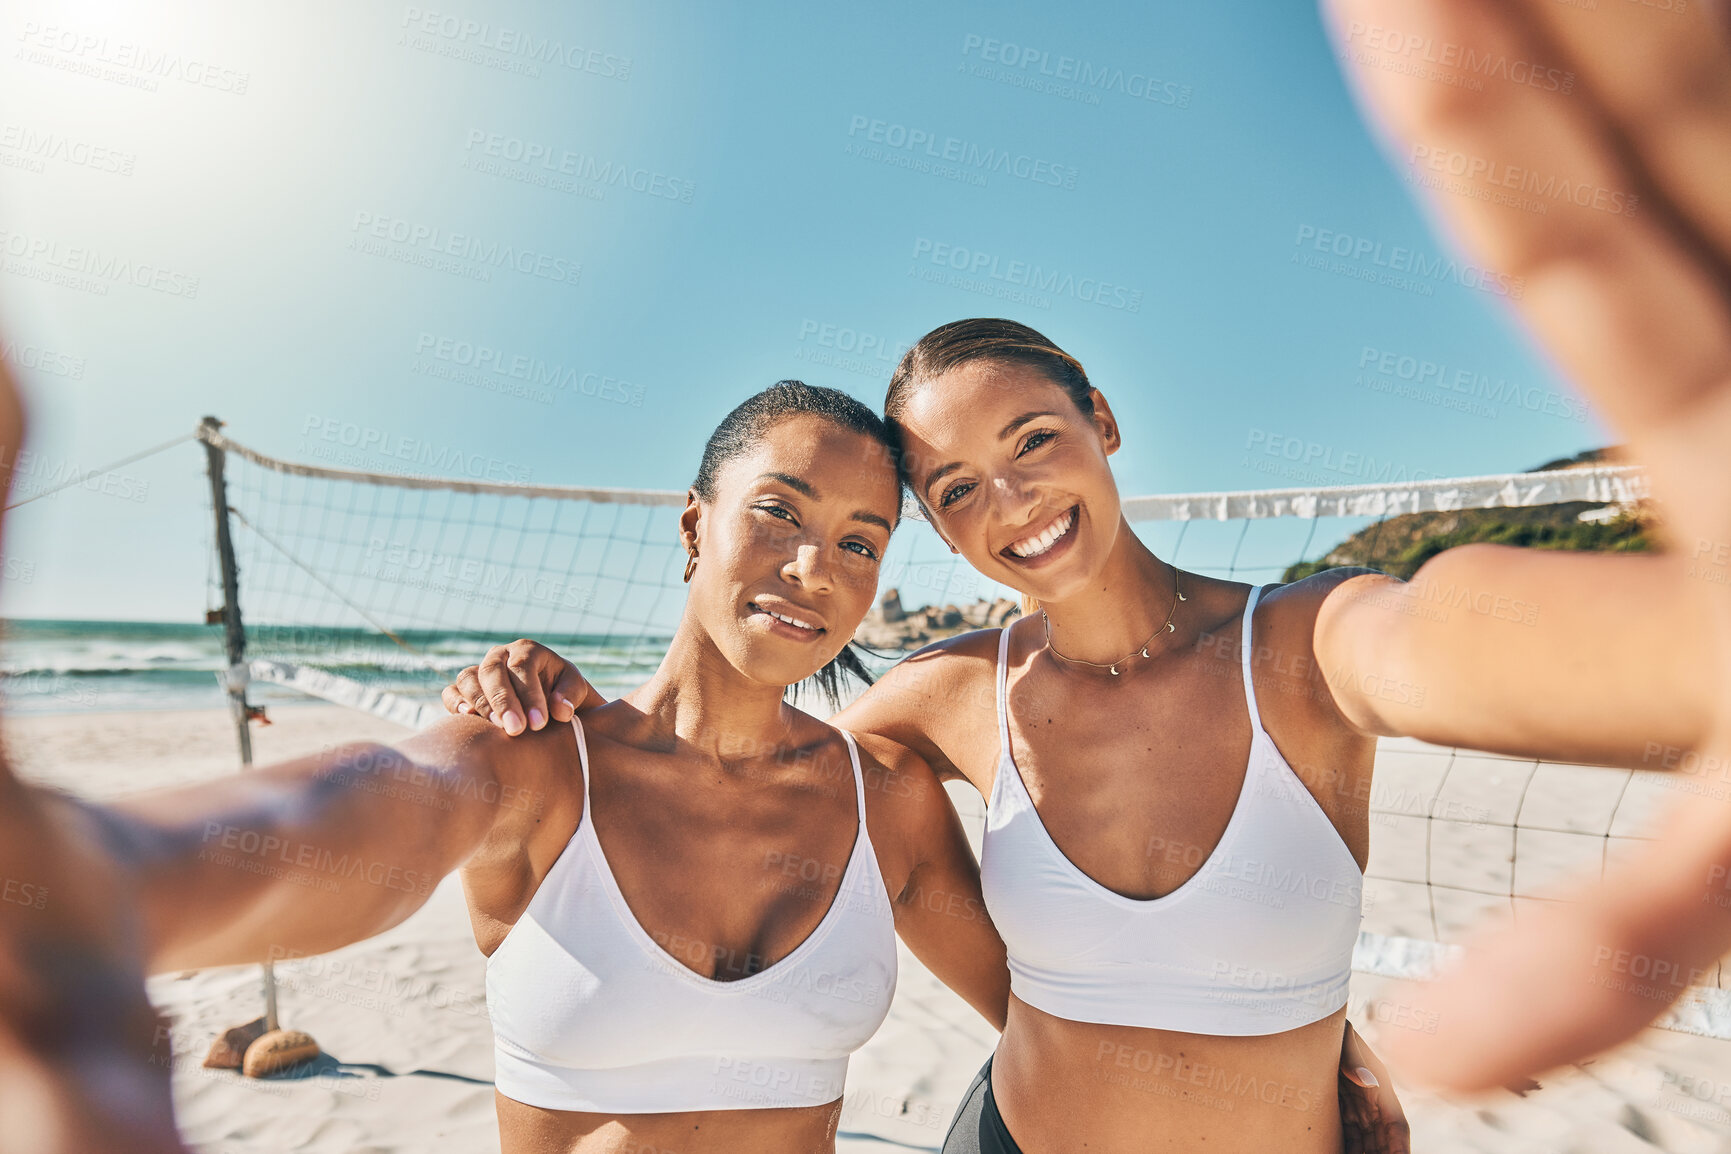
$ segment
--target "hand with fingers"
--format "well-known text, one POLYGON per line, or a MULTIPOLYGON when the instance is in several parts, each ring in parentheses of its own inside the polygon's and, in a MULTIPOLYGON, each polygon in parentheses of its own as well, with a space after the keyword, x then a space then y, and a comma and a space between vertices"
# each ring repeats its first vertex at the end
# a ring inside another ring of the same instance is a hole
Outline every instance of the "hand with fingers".
POLYGON ((462 669, 440 697, 448 713, 472 713, 494 723, 511 736, 542 729, 549 719, 566 724, 575 714, 605 702, 574 665, 549 648, 529 639, 520 639, 507 645, 492 647, 479 664, 462 669))
POLYGON ((1345 1154, 1410 1154, 1410 1129, 1387 1069, 1347 1021, 1344 1033, 1339 1075, 1338 1092, 1345 1154))
MULTIPOLYGON (((1645 465, 1665 522, 1671 590, 1711 644, 1675 647, 1714 694, 1714 715, 1699 750, 1704 760, 1731 752, 1731 27, 1725 3, 1561 5, 1547 0, 1325 0, 1337 44, 1364 106, 1430 193, 1429 208, 1473 264, 1495 273, 1528 330, 1624 438, 1635 461, 1645 465), (1471 60, 1486 65, 1476 88, 1459 82, 1471 60), (1422 180, 1439 157, 1446 180, 1422 180), (1443 67, 1408 68, 1408 58, 1443 62, 1443 67)), ((1454 974, 1401 994, 1436 1031, 1389 1037, 1389 1053, 1407 1076, 1456 1089, 1486 1089, 1584 1057, 1626 1038, 1657 1015, 1731 946, 1731 805, 1705 791, 1671 814, 1642 853, 1607 871, 1605 881, 1478 938, 1454 974)))

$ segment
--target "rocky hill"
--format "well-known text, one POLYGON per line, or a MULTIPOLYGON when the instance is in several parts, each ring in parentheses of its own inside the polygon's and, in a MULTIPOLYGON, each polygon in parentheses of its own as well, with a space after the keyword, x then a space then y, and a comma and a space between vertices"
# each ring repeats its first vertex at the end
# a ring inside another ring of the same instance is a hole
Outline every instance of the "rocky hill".
MULTIPOLYGON (((1370 566, 1406 580, 1429 558, 1449 548, 1480 541, 1536 548, 1593 551, 1648 551, 1656 549, 1653 513, 1643 505, 1626 508, 1591 502, 1567 502, 1526 508, 1495 508, 1397 515, 1359 531, 1318 560, 1300 562, 1287 568, 1281 580, 1292 581, 1337 566, 1370 566)), ((1588 451, 1573 457, 1548 462, 1528 472, 1619 463, 1615 447, 1588 451)))
POLYGON ((898 589, 892 588, 885 591, 878 605, 870 611, 853 639, 868 648, 909 650, 919 648, 933 641, 975 629, 1002 626, 1020 614, 1018 603, 1009 599, 979 600, 964 606, 949 604, 908 611, 902 607, 898 589))

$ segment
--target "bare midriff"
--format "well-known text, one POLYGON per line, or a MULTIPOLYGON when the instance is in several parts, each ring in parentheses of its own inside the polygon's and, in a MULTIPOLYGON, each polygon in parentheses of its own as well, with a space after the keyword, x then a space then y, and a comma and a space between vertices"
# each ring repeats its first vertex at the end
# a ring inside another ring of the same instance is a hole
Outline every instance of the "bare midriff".
POLYGON ((841 1100, 816 1107, 726 1110, 620 1115, 541 1109, 495 1093, 502 1154, 766 1154, 833 1154, 841 1100))
POLYGON ((1025 1154, 1086 1150, 1090 1154, 1145 1154, 1149 1151, 1208 1151, 1212 1154, 1338 1154, 1342 1143, 1337 1088, 1345 1009, 1293 1030, 1266 1036, 1226 1037, 1135 1027, 1082 1023, 1051 1016, 1011 996, 1007 1026, 991 1066, 994 1096, 1006 1126, 1025 1154))

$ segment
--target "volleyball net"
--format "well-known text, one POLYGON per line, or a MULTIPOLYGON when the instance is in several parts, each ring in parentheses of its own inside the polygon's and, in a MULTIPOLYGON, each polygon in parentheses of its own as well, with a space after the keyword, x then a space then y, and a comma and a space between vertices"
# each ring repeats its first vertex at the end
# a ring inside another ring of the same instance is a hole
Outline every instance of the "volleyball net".
MULTIPOLYGON (((684 493, 513 484, 331 468, 288 462, 260 454, 208 428, 200 436, 222 456, 249 676, 421 727, 443 712, 436 697, 454 673, 499 642, 530 635, 574 656, 604 692, 636 685, 657 665, 683 602, 680 576, 685 557, 677 536, 677 510, 685 504, 684 493)), ((212 560, 211 599, 219 605, 218 563, 212 560)))
MULTIPOLYGON (((682 611, 684 554, 676 526, 685 492, 520 484, 337 468, 284 461, 252 450, 207 423, 198 436, 222 463, 246 663, 228 682, 269 682, 418 727, 442 715, 438 690, 491 646, 523 635, 540 640, 573 659, 609 697, 642 682, 658 663, 682 611)), ((1373 847, 1364 885, 1365 926, 1354 969, 1387 976, 1422 977, 1444 959, 1464 930, 1490 913, 1543 903, 1561 880, 1598 874, 1642 841, 1656 812, 1680 792, 1714 788, 1704 776, 1556 765, 1402 741, 1381 741, 1369 808, 1373 847)), ((1287 581, 1333 565, 1364 565, 1405 577, 1440 549, 1472 540, 1570 548, 1642 548, 1645 478, 1634 466, 1589 464, 1524 473, 1407 482, 1133 497, 1122 502, 1126 517, 1154 553, 1190 572, 1259 583, 1287 581)), ((896 589, 905 644, 982 622, 1014 592, 984 578, 951 553, 911 503, 881 567, 880 591, 896 589)), ((1718 971, 1671 1010, 1662 1025, 1731 1039, 1731 997, 1718 971)), ((222 603, 221 563, 212 561, 213 603, 222 603)))

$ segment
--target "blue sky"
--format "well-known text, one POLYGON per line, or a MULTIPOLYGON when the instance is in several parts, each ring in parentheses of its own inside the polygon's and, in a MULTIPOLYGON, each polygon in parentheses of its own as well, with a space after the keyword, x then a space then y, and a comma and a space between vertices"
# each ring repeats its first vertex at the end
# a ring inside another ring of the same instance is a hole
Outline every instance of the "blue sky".
MULTIPOLYGON (((1083 360, 1127 427, 1117 475, 1125 493, 1271 487, 1519 470, 1608 440, 1469 270, 1454 267, 1351 103, 1313 7, 1301 5, 1122 3, 1080 14, 1050 5, 734 3, 359 5, 317 0, 285 9, 167 0, 144 13, 120 2, 10 5, 0 66, 0 323, 25 385, 33 421, 25 487, 136 452, 218 413, 238 440, 283 457, 392 468, 391 452, 420 452, 507 480, 681 489, 715 420, 742 397, 782 376, 840 387, 876 405, 898 350, 935 325, 969 315, 1009 315, 1040 328, 1083 360), (1398 392, 1417 373, 1456 383, 1452 391, 1398 392), (1298 443, 1314 463, 1296 471, 1283 451, 1298 443)), ((209 518, 201 452, 189 444, 8 516, 3 610, 9 615, 194 620, 204 608, 209 518)))

